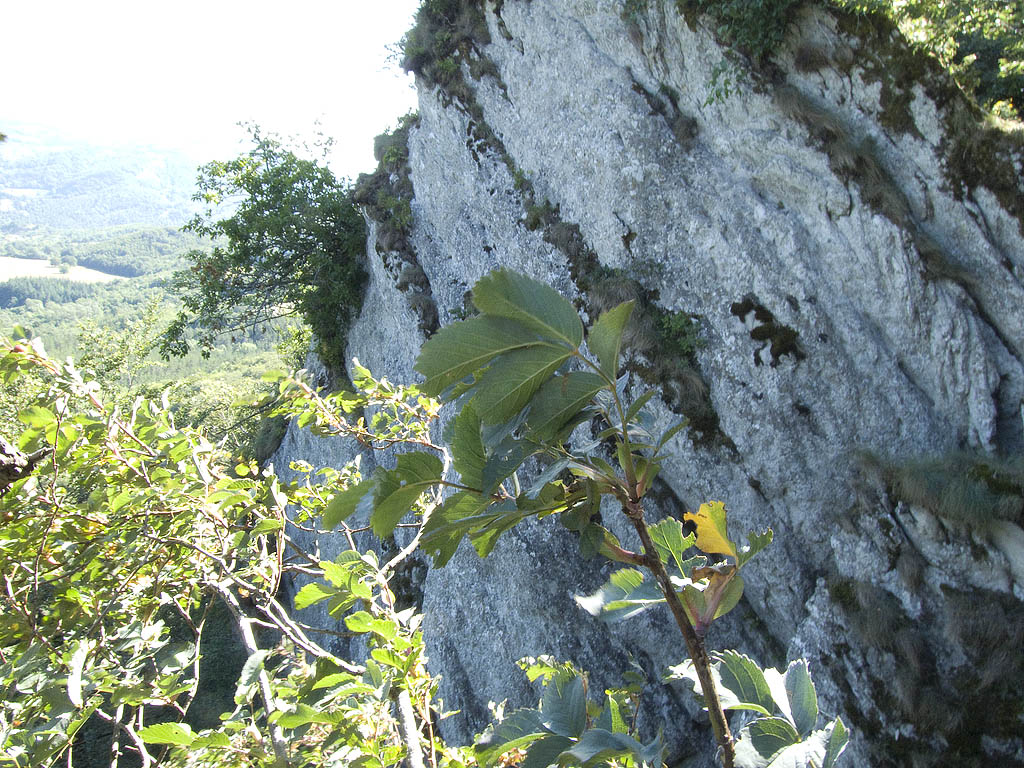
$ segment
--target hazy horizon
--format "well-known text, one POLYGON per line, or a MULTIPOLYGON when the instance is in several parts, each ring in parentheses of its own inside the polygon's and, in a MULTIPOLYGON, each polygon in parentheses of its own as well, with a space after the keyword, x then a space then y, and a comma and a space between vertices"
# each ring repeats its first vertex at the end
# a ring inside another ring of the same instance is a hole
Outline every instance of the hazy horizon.
POLYGON ((285 10, 278 4, 221 0, 212 5, 186 0, 171 8, 111 0, 88 6, 63 0, 41 0, 6 8, 0 38, 0 132, 11 134, 25 128, 51 131, 62 137, 100 146, 146 146, 179 151, 196 163, 233 156, 245 146, 241 122, 254 122, 277 134, 310 139, 316 127, 336 141, 331 164, 337 174, 350 177, 373 169, 372 139, 416 104, 410 78, 400 71, 392 52, 411 22, 418 0, 386 0, 373 6, 325 0, 297 0, 285 10))

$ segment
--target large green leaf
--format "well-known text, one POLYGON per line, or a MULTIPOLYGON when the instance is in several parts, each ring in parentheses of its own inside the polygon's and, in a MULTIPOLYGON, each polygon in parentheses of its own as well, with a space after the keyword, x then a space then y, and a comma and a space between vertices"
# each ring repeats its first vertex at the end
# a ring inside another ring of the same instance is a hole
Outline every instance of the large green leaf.
POLYGON ((483 471, 487 460, 481 436, 481 420, 472 402, 465 404, 455 419, 451 444, 452 460, 454 468, 459 474, 463 485, 478 489, 483 486, 483 471))
POLYGON ((583 371, 576 371, 563 376, 558 376, 546 382, 540 389, 532 401, 527 423, 539 439, 546 441, 554 437, 561 427, 574 418, 584 407, 590 403, 596 393, 606 386, 606 382, 597 374, 583 371))
POLYGON ((598 359, 602 372, 613 381, 616 377, 623 332, 634 308, 635 301, 627 301, 602 314, 597 322, 592 326, 588 338, 588 345, 591 351, 598 359))
POLYGON ((570 352, 561 346, 539 345, 513 351, 501 356, 488 368, 477 386, 474 402, 483 422, 487 424, 495 424, 508 421, 517 415, 526 405, 537 391, 569 358, 570 352))
POLYGON ((582 677, 574 676, 567 680, 554 680, 545 687, 541 705, 541 723, 550 732, 567 737, 576 738, 582 734, 586 724, 586 698, 582 677))
POLYGON ((535 331, 522 324, 504 317, 483 316, 468 319, 442 328, 423 345, 414 368, 427 379, 419 388, 427 395, 436 397, 449 387, 484 366, 496 356, 540 343, 535 331))
POLYGON ((635 757, 637 764, 661 765, 661 744, 660 739, 653 744, 654 748, 646 747, 635 739, 624 733, 616 733, 596 728, 585 731, 574 746, 564 752, 585 768, 605 763, 616 756, 628 754, 635 757))
POLYGON ((808 735, 806 739, 786 747, 774 755, 768 764, 767 768, 817 768, 823 764, 827 749, 827 734, 823 731, 816 731, 808 735))
POLYGON ((410 509, 421 494, 440 482, 443 465, 438 457, 422 451, 416 451, 398 455, 396 469, 380 472, 374 494, 374 509, 370 519, 375 535, 382 538, 391 534, 395 526, 410 509))
POLYGON ((320 582, 312 582, 302 587, 294 597, 294 605, 296 610, 300 610, 337 595, 337 590, 327 585, 320 582))
POLYGON ((494 315, 516 320, 546 337, 559 339, 575 349, 580 346, 583 336, 583 327, 577 312, 571 303, 548 285, 517 273, 501 269, 492 272, 480 279, 473 288, 473 302, 484 315, 494 315))

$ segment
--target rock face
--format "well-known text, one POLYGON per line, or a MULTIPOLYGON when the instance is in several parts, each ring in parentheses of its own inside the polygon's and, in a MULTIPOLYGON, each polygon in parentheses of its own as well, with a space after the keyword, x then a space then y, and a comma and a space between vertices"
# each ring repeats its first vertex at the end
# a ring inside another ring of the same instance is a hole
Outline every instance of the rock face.
MULTIPOLYGON (((713 417, 677 436, 653 517, 724 499, 739 530, 774 528, 776 542, 750 566, 744 603, 711 631, 710 647, 736 647, 768 666, 802 655, 810 660, 823 712, 841 715, 854 732, 848 765, 1022 764, 1018 694, 1024 681, 1024 549, 1020 507, 1024 388, 1024 251, 1020 141, 985 127, 936 71, 907 79, 907 47, 886 28, 820 10, 804 9, 774 57, 724 94, 714 86, 735 71, 707 20, 683 18, 670 0, 624 5, 614 0, 507 0, 482 10, 489 34, 462 52, 458 91, 420 80, 419 119, 407 137, 412 221, 399 253, 371 227, 369 294, 348 350, 377 375, 411 381, 428 299, 442 326, 465 312, 466 292, 478 278, 500 265, 546 281, 593 313, 624 284, 647 295, 652 307, 697 318, 699 381, 661 381, 665 421, 681 406, 680 387, 697 388, 713 417), (402 291, 401 271, 414 267, 426 276, 415 292, 402 291), (1017 480, 1003 478, 1016 456, 1017 480)), ((536 696, 514 664, 519 657, 548 653, 593 671, 595 684, 611 685, 631 656, 651 675, 644 715, 649 730, 665 725, 676 761, 713 764, 710 730, 688 691, 656 684, 663 667, 684 657, 666 618, 653 614, 609 629, 578 609, 572 596, 598 587, 608 568, 580 560, 573 536, 549 520, 514 528, 485 561, 465 546, 445 569, 429 570, 420 584, 432 671, 442 676, 441 697, 461 714, 444 722, 448 738, 465 741, 488 721, 487 702, 527 703, 536 696)), ((311 455, 301 436, 291 434, 276 462, 311 455)), ((636 352, 636 372, 655 371, 649 350, 636 352)))

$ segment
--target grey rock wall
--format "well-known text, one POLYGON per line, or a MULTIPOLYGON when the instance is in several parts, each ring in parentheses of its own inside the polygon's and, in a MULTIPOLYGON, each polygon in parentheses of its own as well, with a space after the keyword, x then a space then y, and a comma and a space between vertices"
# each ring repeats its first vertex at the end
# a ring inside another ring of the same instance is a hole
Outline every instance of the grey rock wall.
MULTIPOLYGON (((855 732, 848 765, 942 764, 943 754, 1024 762, 1020 723, 1010 705, 980 724, 970 721, 972 707, 1022 684, 1020 662, 1004 650, 1024 640, 1024 531, 1012 520, 968 527, 899 500, 864 457, 924 457, 959 451, 1018 457, 1024 447, 1024 244, 1022 224, 993 191, 950 180, 948 131, 957 102, 937 103, 924 86, 914 86, 906 109, 913 129, 895 130, 880 69, 900 43, 881 53, 824 11, 806 10, 766 78, 752 77, 727 99, 706 103, 723 51, 704 22, 691 28, 669 0, 655 1, 631 23, 615 0, 510 0, 486 9, 491 42, 479 48, 497 72, 475 81, 463 65, 473 104, 420 82, 419 124, 409 134, 414 257, 427 276, 442 326, 456 318, 474 281, 498 265, 525 272, 588 306, 578 262, 528 226, 523 179, 530 181, 534 203, 549 200, 562 222, 574 224, 601 267, 620 271, 656 293, 659 306, 697 316, 703 342, 696 359, 720 425, 713 441, 688 430, 676 437, 654 515, 676 513, 710 499, 724 499, 739 530, 773 527, 776 541, 750 568, 744 604, 710 633, 712 647, 737 647, 769 665, 803 654, 810 659, 824 712, 842 715, 855 732), (775 355, 763 329, 765 312, 796 341, 775 355), (794 63, 809 46, 825 55, 810 71, 794 63), (1000 664, 980 664, 1001 647, 1000 664)), ((467 740, 488 721, 487 702, 528 703, 534 695, 514 663, 519 657, 547 653, 579 662, 607 686, 632 654, 653 678, 644 715, 648 729, 666 725, 676 759, 711 762, 710 730, 686 691, 655 684, 664 665, 682 660, 683 650, 662 616, 608 629, 579 610, 571 597, 600 585, 608 568, 579 560, 572 536, 550 520, 513 529, 485 561, 465 546, 445 569, 429 570, 422 585, 431 669, 442 676, 441 696, 462 714, 444 722, 448 738, 467 740)), ((371 233, 369 295, 348 350, 376 374, 409 381, 422 332, 371 233)), ((307 455, 311 448, 291 433, 281 455, 307 455)), ((1020 154, 1007 156, 1022 196, 1020 154)), ((345 459, 331 450, 321 458, 337 465, 345 459)))

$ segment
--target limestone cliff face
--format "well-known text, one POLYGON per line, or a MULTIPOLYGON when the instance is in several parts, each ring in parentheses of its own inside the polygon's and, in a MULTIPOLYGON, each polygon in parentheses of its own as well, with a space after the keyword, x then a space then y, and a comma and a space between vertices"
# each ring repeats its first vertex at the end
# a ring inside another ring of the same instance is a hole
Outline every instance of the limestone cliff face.
MULTIPOLYGON (((912 489, 913 466, 943 495, 942 475, 983 476, 975 462, 1021 455, 1024 388, 1024 222, 1020 143, 983 126, 937 72, 904 77, 905 46, 884 30, 818 10, 805 10, 773 60, 721 98, 708 100, 725 55, 706 22, 682 17, 671 0, 653 0, 630 16, 618 0, 510 0, 485 6, 489 37, 463 58, 459 93, 420 81, 419 120, 408 137, 412 222, 398 246, 373 221, 368 253, 372 281, 349 351, 376 374, 407 381, 425 330, 460 316, 471 284, 500 265, 546 281, 594 314, 618 292, 643 293, 652 307, 696 317, 698 377, 663 381, 662 417, 698 398, 701 426, 678 435, 654 514, 676 514, 711 498, 725 501, 739 530, 774 528, 776 541, 750 568, 744 604, 711 632, 711 647, 738 647, 767 665, 804 655, 811 661, 823 712, 841 714, 854 731, 849 765, 932 765, 952 757, 971 765, 987 754, 1005 764, 1024 763, 1019 711, 1024 631, 1024 548, 1018 497, 1008 496, 998 520, 956 513, 912 489), (404 272, 424 275, 411 290, 404 272)), ((578 609, 571 596, 596 588, 607 572, 600 563, 580 561, 573 536, 546 520, 512 530, 485 561, 465 546, 445 569, 427 571, 421 585, 432 671, 443 676, 442 698, 463 714, 445 722, 449 737, 467 739, 487 721, 487 701, 528 702, 533 695, 514 662, 546 652, 593 670, 625 670, 631 653, 653 678, 684 655, 666 620, 654 615, 608 629, 578 609)), ((664 722, 677 759, 711 762, 708 725, 687 691, 651 684, 645 718, 652 729, 664 722)), ((650 358, 679 353, 640 346, 634 357, 637 374, 661 370, 650 358)), ((304 437, 291 433, 280 457, 309 455, 304 437)), ((596 673, 597 684, 615 683, 615 674, 596 673)))

